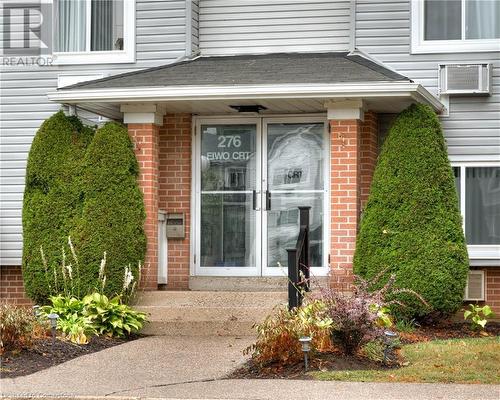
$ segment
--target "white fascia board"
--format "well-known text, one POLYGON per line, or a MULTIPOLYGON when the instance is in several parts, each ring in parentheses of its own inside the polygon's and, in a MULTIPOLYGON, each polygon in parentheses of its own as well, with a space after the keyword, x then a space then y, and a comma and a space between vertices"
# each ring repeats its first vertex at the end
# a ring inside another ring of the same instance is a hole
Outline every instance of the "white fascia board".
POLYGON ((441 111, 443 107, 440 101, 419 84, 407 82, 376 82, 378 83, 322 84, 270 85, 207 86, 178 86, 122 88, 84 89, 64 89, 48 93, 49 100, 56 102, 69 104, 82 102, 113 103, 179 101, 228 100, 251 99, 336 98, 402 97, 407 97, 430 105, 437 111, 441 111))

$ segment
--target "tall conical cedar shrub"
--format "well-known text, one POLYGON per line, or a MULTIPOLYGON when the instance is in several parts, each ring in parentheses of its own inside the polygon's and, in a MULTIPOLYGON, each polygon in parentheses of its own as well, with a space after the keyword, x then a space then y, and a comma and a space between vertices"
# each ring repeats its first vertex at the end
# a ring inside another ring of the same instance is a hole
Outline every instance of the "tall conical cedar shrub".
POLYGON ((28 156, 23 205, 23 246, 22 269, 26 292, 31 299, 38 303, 42 303, 51 295, 62 289, 63 281, 60 267, 63 249, 69 256, 68 235, 82 211, 83 199, 81 180, 83 169, 83 161, 86 150, 93 137, 94 129, 85 126, 75 117, 68 117, 61 110, 45 121, 41 126, 35 136, 28 156), (42 259, 41 248, 47 261, 45 266, 42 259))
POLYGON ((354 273, 369 279, 381 273, 396 275, 395 287, 411 289, 420 294, 432 308, 425 307, 414 295, 404 293, 393 295, 407 307, 396 306, 392 309, 399 318, 419 318, 428 317, 430 313, 444 315, 452 314, 461 306, 469 267, 467 251, 452 170, 448 159, 446 146, 439 120, 430 107, 422 105, 412 105, 401 113, 394 122, 383 145, 374 174, 369 198, 361 220, 354 259, 354 273))
POLYGON ((98 129, 86 153, 84 161, 84 172, 82 182, 84 199, 82 216, 72 233, 80 259, 80 264, 85 266, 87 275, 85 281, 87 293, 99 285, 98 280, 100 263, 105 251, 107 255, 105 293, 109 295, 122 293, 125 268, 130 266, 136 282, 139 274, 138 267, 144 260, 146 248, 146 239, 144 229, 145 212, 142 194, 137 183, 139 168, 126 127, 113 121, 98 129))

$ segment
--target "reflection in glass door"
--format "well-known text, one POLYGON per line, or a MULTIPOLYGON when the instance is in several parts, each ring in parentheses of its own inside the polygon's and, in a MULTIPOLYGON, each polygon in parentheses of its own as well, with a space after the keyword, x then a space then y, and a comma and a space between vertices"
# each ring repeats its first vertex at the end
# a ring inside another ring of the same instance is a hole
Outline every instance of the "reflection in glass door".
POLYGON ((261 248, 257 245, 258 223, 260 215, 257 209, 257 174, 261 167, 257 165, 257 124, 217 124, 200 126, 201 137, 200 178, 200 237, 199 241, 200 269, 211 270, 209 273, 233 275, 254 275, 259 273, 260 257, 256 251, 261 248))
POLYGON ((311 267, 320 267, 324 266, 324 215, 325 181, 324 173, 325 167, 325 151, 324 124, 315 122, 307 123, 270 123, 265 124, 267 144, 263 163, 265 171, 263 185, 266 195, 265 225, 264 234, 266 258, 263 262, 265 275, 278 275, 283 273, 279 267, 287 268, 287 254, 286 249, 295 247, 299 228, 299 206, 310 206, 311 252, 311 267))
MULTIPOLYGON (((287 260, 287 249, 295 246, 299 229, 299 206, 310 206, 311 256, 312 267, 326 267, 324 231, 326 188, 326 137, 325 126, 322 119, 308 118, 260 118, 217 120, 213 119, 199 120, 197 126, 196 191, 195 256, 196 274, 203 275, 236 276, 277 275, 286 274, 287 260)), ((325 270, 316 270, 320 275, 325 270)))

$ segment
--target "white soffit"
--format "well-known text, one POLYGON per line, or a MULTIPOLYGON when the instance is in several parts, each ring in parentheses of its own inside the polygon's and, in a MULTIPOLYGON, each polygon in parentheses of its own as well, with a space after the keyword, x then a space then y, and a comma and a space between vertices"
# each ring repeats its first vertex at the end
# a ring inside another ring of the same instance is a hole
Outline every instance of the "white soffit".
POLYGON ((48 98, 52 101, 67 104, 92 103, 101 103, 128 104, 137 102, 144 103, 151 102, 168 104, 172 102, 178 103, 189 102, 193 103, 208 101, 230 101, 234 103, 235 100, 270 100, 274 99, 293 100, 315 99, 324 102, 333 99, 350 99, 355 98, 362 99, 372 105, 397 98, 403 101, 429 104, 435 110, 440 112, 443 108, 442 103, 422 86, 416 83, 402 82, 381 82, 377 83, 361 84, 270 85, 210 86, 189 86, 89 89, 62 89, 48 94, 48 98))

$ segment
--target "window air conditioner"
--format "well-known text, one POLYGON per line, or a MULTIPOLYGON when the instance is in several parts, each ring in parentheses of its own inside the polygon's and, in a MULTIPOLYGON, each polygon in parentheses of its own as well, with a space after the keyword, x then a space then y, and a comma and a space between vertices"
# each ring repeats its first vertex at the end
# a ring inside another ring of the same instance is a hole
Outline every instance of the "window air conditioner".
POLYGON ((491 72, 490 64, 443 64, 439 66, 439 95, 490 95, 491 79, 491 72))
POLYGON ((484 286, 484 271, 478 270, 470 270, 468 274, 467 284, 466 284, 464 300, 469 301, 482 301, 486 299, 484 294, 485 290, 484 286))

